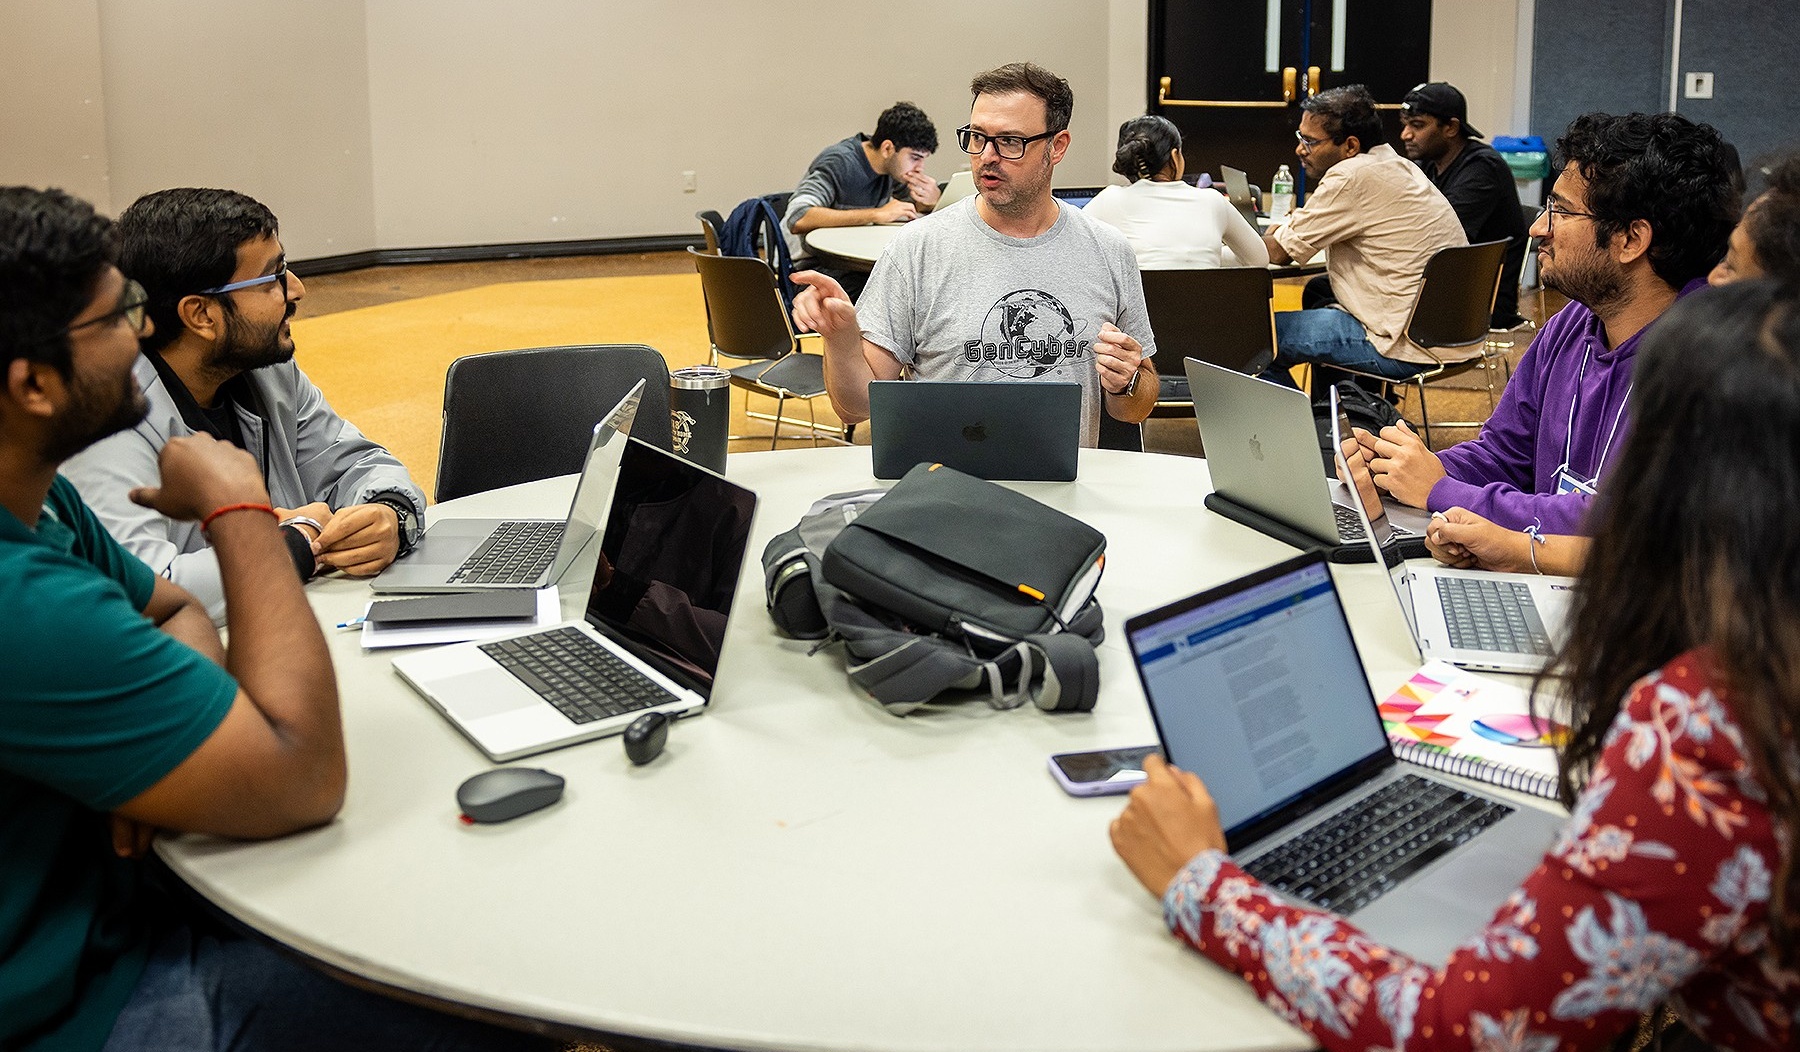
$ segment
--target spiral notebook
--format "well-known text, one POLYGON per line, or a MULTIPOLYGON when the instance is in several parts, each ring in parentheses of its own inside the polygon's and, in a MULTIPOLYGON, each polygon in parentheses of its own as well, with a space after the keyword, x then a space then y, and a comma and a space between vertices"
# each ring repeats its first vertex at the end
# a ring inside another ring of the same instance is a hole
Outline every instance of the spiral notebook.
POLYGON ((1395 756, 1420 766, 1549 799, 1557 799, 1557 745, 1568 728, 1554 716, 1533 716, 1526 692, 1510 684, 1460 669, 1440 660, 1425 664, 1411 679, 1378 705, 1395 756))

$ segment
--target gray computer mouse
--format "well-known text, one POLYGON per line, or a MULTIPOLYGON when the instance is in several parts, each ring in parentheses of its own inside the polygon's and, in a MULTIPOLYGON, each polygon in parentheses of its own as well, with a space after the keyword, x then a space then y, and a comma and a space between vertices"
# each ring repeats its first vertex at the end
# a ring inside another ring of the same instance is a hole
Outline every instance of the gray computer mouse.
POLYGON ((563 794, 565 779, 544 769, 524 767, 502 767, 480 773, 465 780, 457 789, 456 800, 466 822, 495 823, 512 819, 555 803, 563 794))
POLYGON ((633 764, 641 766, 650 763, 662 752, 666 744, 671 717, 660 711, 652 711, 637 718, 627 727, 622 736, 624 750, 633 764))

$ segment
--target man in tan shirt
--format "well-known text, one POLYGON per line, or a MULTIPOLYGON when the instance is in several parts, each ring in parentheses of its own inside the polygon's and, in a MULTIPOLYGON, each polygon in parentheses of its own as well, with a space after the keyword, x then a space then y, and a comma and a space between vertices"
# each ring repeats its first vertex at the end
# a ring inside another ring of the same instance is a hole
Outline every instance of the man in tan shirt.
MULTIPOLYGON (((1296 151, 1313 185, 1304 206, 1264 236, 1273 263, 1305 262, 1328 247, 1327 272, 1334 303, 1275 315, 1278 355, 1263 377, 1292 387, 1288 368, 1301 363, 1337 364, 1401 381, 1434 363, 1432 358, 1405 337, 1404 329, 1428 260, 1440 248, 1468 244, 1461 223, 1448 201, 1412 163, 1384 142, 1374 99, 1363 85, 1352 85, 1323 91, 1304 101, 1296 151)), ((1313 369, 1316 391, 1343 374, 1328 368, 1313 369)))

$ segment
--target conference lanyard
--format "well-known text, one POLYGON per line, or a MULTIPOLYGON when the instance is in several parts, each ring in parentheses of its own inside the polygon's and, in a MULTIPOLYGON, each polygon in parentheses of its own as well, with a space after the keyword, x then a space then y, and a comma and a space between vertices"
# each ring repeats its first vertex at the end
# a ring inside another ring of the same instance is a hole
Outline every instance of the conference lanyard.
POLYGON ((1580 493, 1592 496, 1597 492, 1597 485, 1626 409, 1635 380, 1629 383, 1619 406, 1605 442, 1593 467, 1593 474, 1585 479, 1574 474, 1571 468, 1572 460, 1573 429, 1581 397, 1586 368, 1591 355, 1592 337, 1585 342, 1583 358, 1578 372, 1577 383, 1571 402, 1565 439, 1565 452, 1556 474, 1558 494, 1580 493))

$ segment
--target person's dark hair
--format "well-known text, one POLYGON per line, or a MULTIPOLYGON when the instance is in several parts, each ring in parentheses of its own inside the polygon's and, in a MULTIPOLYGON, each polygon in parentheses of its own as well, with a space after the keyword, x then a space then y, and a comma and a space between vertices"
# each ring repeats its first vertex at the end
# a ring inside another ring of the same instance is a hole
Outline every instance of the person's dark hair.
POLYGON ((1653 234, 1649 260, 1659 279, 1676 290, 1709 272, 1725 254, 1730 232, 1737 220, 1742 199, 1734 180, 1736 156, 1714 128, 1673 113, 1615 115, 1592 112, 1576 118, 1554 145, 1557 168, 1574 165, 1588 185, 1585 211, 1592 213, 1596 245, 1601 248, 1638 218, 1648 221, 1653 234))
POLYGON ((1758 167, 1767 188, 1754 200, 1742 220, 1757 257, 1757 264, 1769 275, 1800 286, 1800 155, 1790 155, 1778 161, 1758 167))
POLYGON ((1156 175, 1170 164, 1173 152, 1182 145, 1181 132, 1170 120, 1158 115, 1147 115, 1128 120, 1119 129, 1117 150, 1111 170, 1133 182, 1156 175))
MULTIPOLYGON (((182 297, 229 282, 235 270, 237 248, 249 240, 278 236, 278 223, 271 210, 245 194, 223 189, 177 188, 150 193, 138 199, 121 214, 118 221, 122 240, 120 268, 148 292, 148 311, 156 331, 142 342, 146 348, 160 351, 183 331, 175 307, 182 297)), ((233 309, 228 297, 222 300, 227 313, 233 309)))
POLYGON ((1545 676, 1561 677, 1572 704, 1572 734, 1561 752, 1561 796, 1570 805, 1587 779, 1634 681, 1699 647, 1742 734, 1742 750, 1767 796, 1768 811, 1785 831, 1787 851, 1774 886, 1775 943, 1786 962, 1796 960, 1800 911, 1800 772, 1794 768, 1800 737, 1800 535, 1791 526, 1800 497, 1800 293, 1784 283, 1759 278, 1699 292, 1672 306, 1647 335, 1637 355, 1632 412, 1636 421, 1595 509, 1595 537, 1570 614, 1568 639, 1545 676))
POLYGON ((1353 84, 1325 90, 1307 98, 1301 105, 1302 111, 1317 115, 1332 141, 1340 145, 1353 136, 1358 139, 1360 152, 1365 153, 1386 142, 1375 99, 1363 84, 1353 84))
POLYGON ((1030 94, 1042 99, 1046 108, 1046 131, 1052 133, 1060 132, 1068 127, 1073 112, 1074 96, 1068 82, 1050 71, 1032 63, 1023 62, 1008 64, 980 74, 973 78, 970 86, 973 98, 985 94, 1030 94))
POLYGON ((871 143, 878 148, 883 142, 892 141, 897 150, 914 149, 927 153, 935 153, 938 146, 938 138, 934 124, 922 110, 911 102, 899 101, 881 113, 870 137, 871 143))
POLYGON ((101 278, 118 257, 118 236, 114 221, 98 214, 90 204, 58 189, 0 186, 0 371, 19 358, 49 363, 66 377, 72 373, 71 346, 68 338, 53 339, 51 335, 68 326, 92 300, 101 278))

